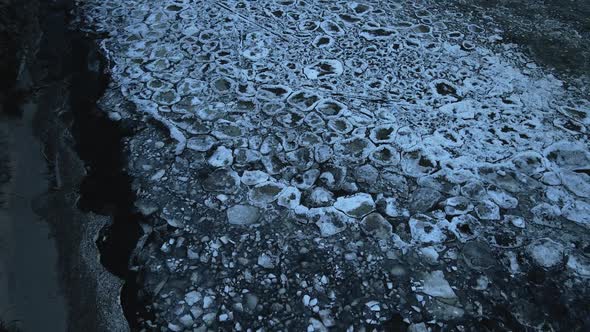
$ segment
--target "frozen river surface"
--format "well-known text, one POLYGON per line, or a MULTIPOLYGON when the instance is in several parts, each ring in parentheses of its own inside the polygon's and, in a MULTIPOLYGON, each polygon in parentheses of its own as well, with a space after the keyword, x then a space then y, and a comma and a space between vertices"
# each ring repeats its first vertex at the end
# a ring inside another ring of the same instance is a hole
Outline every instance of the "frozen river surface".
MULTIPOLYGON (((80 0, 78 15, 84 29, 98 34, 110 67, 111 83, 99 105, 114 120, 133 124, 136 132, 125 142, 139 211, 146 216, 133 264, 139 273, 151 315, 138 317, 138 328, 178 331, 233 330, 355 331, 372 330, 581 330, 589 328, 590 226, 590 154, 589 150, 590 102, 582 97, 586 86, 572 84, 532 58, 517 44, 505 41, 503 28, 492 16, 466 14, 442 3, 391 1, 136 1, 80 0)), ((579 39, 587 37, 557 23, 556 27, 579 39)))

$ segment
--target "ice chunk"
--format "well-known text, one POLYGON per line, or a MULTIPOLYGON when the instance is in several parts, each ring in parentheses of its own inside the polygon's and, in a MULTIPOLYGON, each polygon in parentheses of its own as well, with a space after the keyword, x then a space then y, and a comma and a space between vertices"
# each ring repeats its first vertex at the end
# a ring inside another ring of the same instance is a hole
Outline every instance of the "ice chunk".
POLYGON ((334 153, 333 152, 332 148, 330 146, 323 144, 321 144, 314 147, 314 157, 316 162, 321 163, 327 162, 327 161, 331 159, 334 153))
POLYGON ((341 36, 345 33, 343 29, 335 22, 331 20, 325 20, 320 23, 320 27, 327 35, 334 36, 341 36))
POLYGON ((419 323, 415 324, 411 324, 409 327, 408 325, 408 332, 428 332, 428 329, 425 323, 419 323))
POLYGON ((317 48, 328 48, 334 45, 334 38, 331 37, 326 35, 319 35, 313 40, 312 45, 317 48))
POLYGON ((208 313, 202 316, 202 318, 203 322, 207 325, 212 325, 215 320, 215 319, 217 315, 215 312, 211 312, 213 313, 208 313))
POLYGON ((233 90, 235 83, 234 81, 226 77, 218 77, 214 79, 213 80, 210 85, 212 89, 220 94, 226 94, 233 90))
POLYGON ((290 95, 292 91, 289 87, 282 85, 262 85, 258 90, 257 94, 257 98, 273 101, 278 100, 284 100, 290 95))
POLYGON ((312 167, 314 160, 314 152, 312 148, 301 148, 296 150, 289 152, 286 156, 290 164, 296 167, 300 170, 306 170, 312 167))
POLYGON ((277 204, 291 209, 295 209, 300 203, 301 196, 301 192, 295 187, 288 186, 284 188, 278 195, 277 200, 277 204))
POLYGON ((328 122, 328 127, 337 133, 344 135, 350 132, 354 129, 353 125, 347 119, 341 118, 337 118, 335 119, 330 119, 328 122))
POLYGON ((503 191, 488 190, 488 195, 494 203, 495 203, 500 207, 504 209, 512 209, 517 207, 518 205, 518 200, 514 197, 503 191))
POLYGON ((183 330, 184 329, 180 326, 172 323, 168 323, 167 326, 169 330, 175 332, 179 332, 183 330))
POLYGON ((150 180, 155 181, 160 181, 164 176, 166 172, 165 170, 160 170, 155 173, 151 178, 150 176, 150 180))
POLYGON ((168 106, 173 105, 180 101, 181 98, 176 91, 171 89, 171 90, 156 91, 152 96, 152 100, 153 100, 159 104, 162 105, 168 106))
POLYGON ((187 141, 184 135, 176 126, 170 124, 168 125, 169 129, 170 135, 173 139, 177 141, 177 143, 175 149, 175 154, 178 155, 182 154, 186 146, 187 142, 187 141))
POLYGON ((318 178, 321 172, 317 169, 310 169, 303 173, 304 174, 299 174, 294 177, 291 181, 292 184, 299 189, 303 190, 312 188, 312 187, 318 178))
POLYGON ((472 199, 479 199, 483 198, 486 194, 486 190, 481 182, 477 181, 470 181, 461 187, 461 194, 466 197, 472 199))
POLYGON ((563 106, 558 109, 559 112, 564 115, 574 120, 575 121, 580 122, 586 125, 590 125, 590 109, 576 108, 567 106, 563 106))
POLYGON ((315 187, 312 191, 310 195, 310 200, 314 207, 315 206, 327 206, 332 205, 333 201, 333 193, 326 189, 322 187, 315 187))
POLYGON ((446 235, 442 231, 437 225, 433 223, 431 218, 424 215, 418 215, 409 219, 409 224, 411 236, 413 241, 419 243, 441 243, 446 239, 446 235))
POLYGON ((552 186, 556 186, 561 184, 561 180, 558 173, 551 171, 544 173, 541 178, 541 182, 547 185, 552 186))
POLYGON ((239 189, 240 179, 239 175, 235 171, 228 169, 217 169, 210 174, 202 183, 204 189, 208 191, 221 192, 227 194, 234 194, 239 189))
POLYGON ((419 144, 421 140, 420 136, 416 132, 416 130, 408 126, 403 126, 405 127, 398 128, 396 132, 395 139, 395 144, 400 147, 404 151, 410 151, 416 148, 418 144, 419 144))
POLYGON ((316 105, 320 101, 321 97, 317 93, 307 90, 300 90, 292 93, 287 100, 287 103, 303 111, 311 111, 316 105))
POLYGON ((214 136, 219 139, 235 139, 241 137, 245 134, 243 132, 243 128, 239 126, 239 124, 224 120, 218 120, 215 124, 215 126, 211 133, 214 136))
POLYGON ((305 67, 303 71, 307 78, 314 80, 316 79, 329 77, 338 76, 342 75, 343 71, 343 65, 340 61, 336 60, 329 59, 325 59, 316 62, 310 65, 305 67))
POLYGON ((586 174, 574 172, 572 171, 565 170, 559 173, 563 184, 566 188, 578 196, 586 198, 590 198, 590 176, 586 174))
POLYGON ((257 45, 252 47, 251 47, 244 50, 241 54, 243 56, 247 59, 251 61, 258 61, 262 59, 267 57, 269 55, 270 51, 268 48, 260 46, 261 45, 257 45))
POLYGON ((375 145, 369 140, 365 138, 359 137, 355 137, 349 139, 343 140, 335 144, 334 149, 336 153, 343 158, 355 161, 360 161, 368 157, 371 152, 375 149, 375 145))
POLYGON ((463 215, 473 210, 473 206, 467 198, 459 196, 448 198, 445 202, 445 213, 448 215, 463 215))
POLYGON ((474 217, 468 214, 462 215, 452 218, 449 228, 455 235, 460 242, 466 242, 470 240, 474 239, 478 237, 481 231, 481 223, 474 217))
POLYGON ((409 175, 413 177, 421 177, 430 174, 434 173, 439 167, 438 163, 432 154, 431 154, 426 151, 419 150, 410 151, 402 154, 401 165, 404 172, 409 175))
POLYGON ((561 209, 557 206, 546 203, 540 203, 531 209, 531 213, 533 214, 533 221, 534 223, 548 226, 553 227, 560 227, 559 218, 562 214, 561 209))
POLYGON ((513 215, 505 215, 504 218, 504 222, 509 222, 514 226, 518 228, 524 228, 526 227, 526 223, 524 218, 519 216, 513 215))
POLYGON ((336 190, 340 189, 346 177, 347 171, 346 167, 338 166, 329 166, 324 168, 326 170, 319 176, 319 182, 323 183, 328 189, 332 190, 336 190))
POLYGON ((253 202, 259 205, 265 205, 270 203, 276 200, 279 194, 285 186, 278 183, 268 181, 255 186, 255 187, 250 190, 249 195, 249 199, 253 202))
POLYGON ((353 195, 344 197, 339 197, 334 204, 335 208, 343 212, 349 216, 357 218, 361 218, 366 215, 375 210, 375 204, 370 194, 364 193, 361 193, 353 195))
POLYGON ((438 271, 433 271, 425 276, 424 280, 423 291, 424 293, 434 297, 449 298, 455 298, 456 295, 448 282, 445 278, 443 271, 437 270, 438 271))
POLYGON ((475 206, 475 211, 478 217, 483 220, 500 220, 500 210, 498 206, 493 202, 489 200, 483 200, 475 206))
POLYGON ((224 146, 219 146, 214 152, 208 160, 208 162, 211 166, 216 167, 225 167, 229 166, 233 163, 233 159, 232 150, 227 148, 224 146))
POLYGON ((384 143, 390 143, 394 142, 397 128, 390 124, 382 125, 372 128, 370 134, 370 138, 375 144, 384 143))
POLYGON ((262 156, 261 160, 268 174, 274 175, 281 174, 288 166, 285 154, 272 154, 270 155, 266 155, 262 156))
POLYGON ((475 110, 476 106, 475 106, 473 101, 469 100, 465 100, 457 102, 448 104, 438 108, 441 113, 446 115, 455 117, 459 119, 473 119, 475 116, 475 110))
POLYGON ((511 162, 518 171, 528 175, 533 175, 545 171, 545 160, 543 156, 537 152, 533 151, 527 151, 519 153, 513 157, 512 156, 511 162))
POLYGON ((388 197, 383 199, 384 204, 385 202, 385 207, 384 211, 387 216, 396 218, 398 217, 405 216, 409 216, 409 212, 404 208, 402 208, 401 204, 397 200, 396 198, 392 197, 388 197))
POLYGON ((268 174, 262 171, 257 170, 251 171, 246 170, 242 175, 241 179, 242 183, 243 183, 247 185, 256 185, 264 182, 269 179, 269 175, 268 174))
POLYGON ((275 267, 275 259, 271 256, 264 253, 258 257, 257 264, 267 269, 271 269, 275 267))
POLYGON ((260 216, 259 209, 253 206, 247 205, 235 205, 227 209, 227 219, 230 224, 239 225, 249 225, 253 224, 257 222, 260 216))
POLYGON ((347 112, 347 108, 344 104, 334 100, 330 99, 322 99, 315 107, 316 111, 320 114, 325 118, 335 118, 340 116, 347 112))
POLYGON ((374 162, 379 165, 397 165, 400 161, 400 152, 391 146, 385 145, 381 145, 371 152, 370 156, 370 160, 374 162))
POLYGON ((282 151, 282 146, 280 140, 274 135, 270 135, 266 137, 265 137, 260 147, 260 152, 263 154, 269 154, 272 152, 278 152, 282 151))
POLYGON ((590 204, 580 200, 578 200, 566 205, 562 210, 562 214, 565 218, 569 220, 577 223, 587 228, 590 228, 590 204))
POLYGON ((379 176, 379 171, 373 166, 369 164, 365 164, 357 168, 355 172, 355 177, 357 182, 365 183, 370 185, 374 184, 377 180, 379 176))
POLYGON ((322 237, 327 237, 332 236, 341 232, 346 229, 346 216, 340 212, 335 210, 323 209, 324 213, 321 214, 318 221, 317 220, 316 225, 319 229, 320 233, 322 237))
POLYGON ((432 208, 438 203, 442 196, 439 191, 426 187, 421 187, 414 191, 410 203, 410 207, 412 211, 420 213, 427 212, 432 208))
POLYGON ((109 119, 113 121, 120 121, 122 118, 121 114, 118 112, 116 112, 112 111, 114 112, 109 112, 108 115, 109 119))
POLYGON ((362 30, 359 35, 364 38, 370 41, 375 40, 385 40, 392 39, 398 35, 397 31, 393 29, 387 28, 367 27, 362 30))
POLYGON ((427 312, 433 316, 436 320, 441 322, 448 321, 458 320, 462 318, 465 314, 465 310, 459 307, 454 305, 448 304, 441 300, 434 299, 434 300, 426 302, 424 307, 427 312))
POLYGON ((202 296, 200 292, 194 291, 188 292, 190 293, 185 294, 185 301, 189 306, 193 306, 195 303, 199 302, 202 298, 202 296))
POLYGON ((364 3, 360 3, 353 1, 352 2, 348 2, 348 6, 352 11, 358 15, 364 15, 368 13, 373 9, 370 5, 364 3))
POLYGON ((527 247, 527 251, 530 256, 535 264, 541 267, 549 269, 557 266, 562 264, 564 260, 564 249, 563 245, 548 238, 543 238, 537 240, 531 244, 527 247))
POLYGON ((420 252, 422 256, 423 256, 431 263, 436 263, 439 257, 439 255, 434 246, 429 246, 421 248, 420 247, 420 252))
POLYGON ((479 270, 485 270, 490 268, 497 263, 493 252, 487 242, 474 240, 476 241, 471 241, 465 244, 462 249, 462 256, 464 261, 472 268, 479 270))
POLYGON ((362 229, 368 234, 382 239, 387 239, 391 237, 392 233, 392 226, 381 214, 377 213, 371 213, 362 219, 361 224, 362 229))
POLYGON ((190 314, 187 314, 180 317, 179 316, 179 320, 184 326, 188 328, 192 327, 194 323, 194 319, 193 318, 190 314))
POLYGON ((369 308, 369 310, 374 311, 379 311, 381 310, 380 303, 377 301, 370 301, 366 303, 365 302, 365 306, 369 308))
POLYGON ((305 306, 309 306, 310 304, 311 297, 307 294, 306 293, 303 297, 303 303, 305 306))
POLYGON ((321 143, 322 142, 322 138, 318 135, 314 133, 310 132, 303 132, 299 137, 298 142, 299 146, 308 147, 313 147, 321 143))
POLYGON ((572 270, 578 276, 586 278, 590 278, 590 259, 583 256, 572 255, 568 258, 567 265, 568 269, 572 270))
POLYGON ((311 112, 306 115, 304 120, 307 125, 313 130, 321 130, 325 128, 325 122, 323 118, 316 112, 311 112))
POLYGON ((238 148, 234 150, 234 163, 239 166, 244 166, 256 163, 261 160, 261 155, 259 151, 251 149, 245 148, 238 148))
POLYGON ((195 111, 195 112, 199 119, 206 121, 211 121, 219 119, 222 115, 222 110, 216 107, 210 107, 212 106, 208 107, 200 108, 199 109, 195 111))
POLYGON ((191 137, 187 142, 187 148, 191 150, 202 152, 205 152, 212 148, 215 143, 216 143, 216 139, 211 136, 207 135, 198 135, 200 136, 191 137))
POLYGON ((571 170, 575 170, 581 167, 587 167, 590 163, 590 153, 583 144, 569 141, 563 141, 561 142, 557 142, 545 149, 544 154, 547 159, 555 165, 564 169, 571 170))

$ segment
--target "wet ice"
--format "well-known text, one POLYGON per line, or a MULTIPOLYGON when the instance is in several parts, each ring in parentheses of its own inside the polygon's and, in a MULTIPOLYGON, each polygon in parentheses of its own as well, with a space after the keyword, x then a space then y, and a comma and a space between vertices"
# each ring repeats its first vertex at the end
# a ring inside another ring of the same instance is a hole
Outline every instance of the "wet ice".
MULTIPOLYGON (((156 204, 142 209, 153 224, 174 225, 175 233, 155 226, 157 249, 172 238, 186 238, 163 254, 143 254, 147 276, 172 275, 153 308, 160 314, 153 324, 174 330, 207 328, 323 330, 341 322, 380 325, 400 313, 415 331, 436 328, 465 315, 474 321, 493 312, 489 305, 476 302, 463 277, 474 277, 498 260, 496 268, 516 278, 532 266, 548 269, 563 265, 577 277, 589 275, 583 240, 573 241, 589 228, 590 156, 586 132, 590 119, 587 106, 558 79, 534 64, 513 44, 503 43, 489 22, 450 14, 452 9, 436 3, 289 1, 179 1, 157 2, 86 1, 80 4, 89 31, 102 31, 113 83, 107 91, 121 100, 104 101, 124 119, 132 118, 146 127, 129 138, 130 168, 137 178, 139 200, 164 202, 166 214, 156 204), (475 242, 494 248, 484 252, 490 256, 468 266, 456 263, 475 242), (289 298, 309 296, 306 308, 297 308, 289 298), (348 299, 343 290, 366 295, 370 300, 348 299), (318 273, 340 282, 337 286, 321 284, 318 273), (440 298, 414 302, 414 293, 440 298), (142 167, 149 156, 157 166, 142 167), (207 295, 206 306, 195 294, 207 295), (385 282, 374 282, 374 276, 383 276, 385 282), (158 145, 144 143, 157 137, 158 145), (216 271, 218 278, 211 278, 208 271, 216 271), (134 106, 123 110, 123 101, 134 106)), ((522 297, 507 286, 493 281, 486 286, 490 300, 498 303, 515 302, 522 297)), ((559 285, 576 283, 570 278, 559 285)))

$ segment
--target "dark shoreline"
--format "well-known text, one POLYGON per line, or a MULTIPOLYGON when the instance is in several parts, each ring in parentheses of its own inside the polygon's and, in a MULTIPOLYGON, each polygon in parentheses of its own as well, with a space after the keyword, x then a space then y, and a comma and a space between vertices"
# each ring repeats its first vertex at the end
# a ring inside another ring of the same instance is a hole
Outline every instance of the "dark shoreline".
MULTIPOLYGON (((12 52, 11 61, 5 67, 24 68, 23 73, 7 76, 3 83, 3 104, 2 113, 18 117, 21 105, 25 102, 40 105, 32 124, 35 136, 42 143, 44 155, 52 189, 31 201, 33 211, 49 224, 59 255, 58 267, 62 290, 67 299, 68 331, 129 331, 128 323, 123 315, 120 295, 124 282, 107 271, 101 262, 114 257, 128 261, 124 256, 129 256, 135 245, 132 238, 126 245, 127 252, 101 257, 97 244, 97 239, 111 223, 111 215, 123 215, 132 209, 133 195, 125 199, 117 195, 112 196, 113 200, 109 201, 108 193, 98 190, 103 196, 92 196, 88 194, 97 192, 97 184, 106 185, 121 181, 119 176, 104 184, 104 175, 114 171, 107 167, 118 167, 115 171, 123 173, 123 163, 107 164, 101 169, 92 158, 106 157, 106 153, 122 156, 121 127, 117 124, 104 119, 104 115, 94 107, 109 79, 102 70, 100 55, 92 37, 70 29, 68 16, 73 4, 70 0, 56 3, 41 3, 33 1, 23 5, 13 1, 8 6, 15 12, 27 10, 19 15, 27 19, 17 19, 12 29, 14 39, 7 44, 12 46, 8 53, 12 52), (94 156, 95 151, 89 150, 80 158, 81 152, 105 141, 109 142, 101 155, 94 156), (23 84, 22 76, 30 77, 30 84, 23 84), (103 121, 104 127, 91 126, 98 121, 103 121), (108 208, 109 203, 115 203, 115 210, 108 208), (96 168, 102 172, 96 179, 96 168), (98 67, 94 67, 92 61, 100 63, 98 67), (76 133, 77 126, 82 128, 76 133)), ((113 192, 131 194, 131 184, 129 179, 113 192)), ((124 304, 132 301, 123 298, 124 304)), ((24 146, 14 149, 28 149, 24 146)), ((128 277, 121 272, 120 277, 128 277)))

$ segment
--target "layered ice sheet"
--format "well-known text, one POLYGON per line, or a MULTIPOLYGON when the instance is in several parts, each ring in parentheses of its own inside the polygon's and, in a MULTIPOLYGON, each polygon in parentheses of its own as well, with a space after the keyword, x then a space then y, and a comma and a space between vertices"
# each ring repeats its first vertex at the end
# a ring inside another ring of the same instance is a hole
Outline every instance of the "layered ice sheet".
MULTIPOLYGON (((112 85, 101 103, 122 118, 148 121, 147 127, 129 141, 130 167, 138 179, 139 207, 149 206, 157 236, 140 253, 146 288, 155 296, 157 320, 151 323, 175 331, 223 327, 238 330, 252 328, 324 330, 331 327, 385 326, 401 314, 406 323, 473 326, 497 314, 497 306, 510 306, 511 300, 530 297, 526 291, 514 291, 504 277, 524 277, 529 269, 567 268, 560 279, 585 284, 590 264, 587 256, 590 207, 590 156, 587 132, 590 121, 590 103, 571 94, 560 81, 521 54, 516 45, 499 43, 500 35, 432 4, 390 1, 103 1, 80 1, 80 17, 88 30, 106 34, 102 45, 111 65, 112 85)), ((524 309, 514 319, 499 317, 501 328, 517 323, 528 326, 543 324, 545 320, 524 309)))

